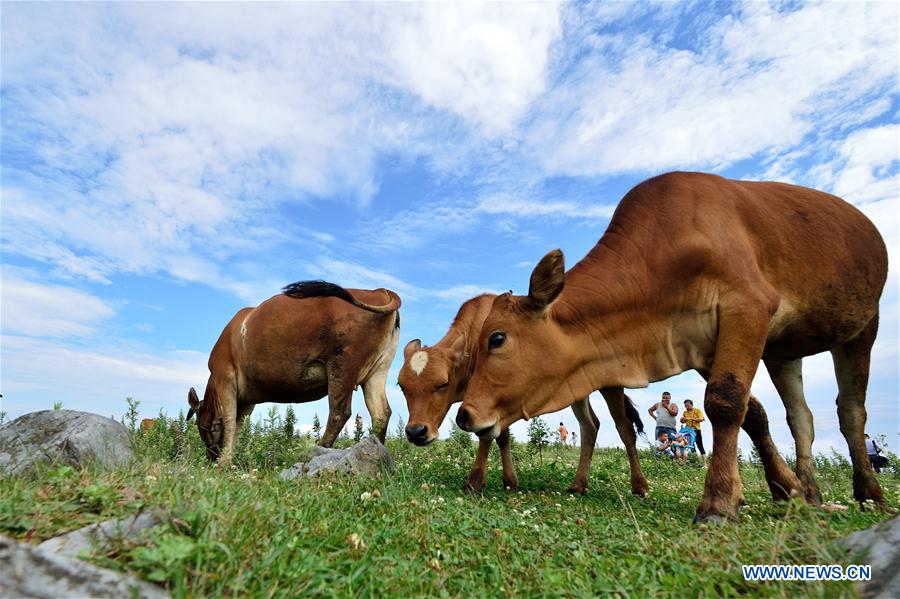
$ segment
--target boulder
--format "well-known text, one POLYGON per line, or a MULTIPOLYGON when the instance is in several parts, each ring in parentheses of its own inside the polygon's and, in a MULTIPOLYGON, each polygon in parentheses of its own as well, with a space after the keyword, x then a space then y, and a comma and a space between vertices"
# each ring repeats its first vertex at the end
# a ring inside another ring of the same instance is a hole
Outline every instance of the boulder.
POLYGON ((297 464, 281 472, 280 477, 289 480, 302 476, 317 476, 321 473, 347 473, 353 475, 376 476, 382 472, 391 473, 395 472, 396 467, 392 457, 382 443, 377 438, 369 436, 348 449, 332 449, 316 447, 309 462, 297 464))
POLYGON ((860 584, 861 596, 867 598, 886 599, 900 597, 900 516, 896 516, 869 528, 850 534, 839 542, 839 545, 850 552, 852 563, 861 565, 868 564, 872 569, 871 580, 860 584))
POLYGON ((135 542, 141 541, 143 531, 163 523, 162 518, 153 512, 144 512, 121 520, 114 519, 94 524, 42 542, 38 547, 42 550, 58 555, 75 558, 95 550, 102 552, 108 549, 117 540, 125 540, 135 542))
POLYGON ((0 470, 10 474, 22 473, 42 461, 58 462, 81 468, 92 461, 105 466, 116 466, 128 462, 133 456, 127 429, 120 423, 110 418, 84 412, 69 410, 48 410, 27 414, 0 426, 0 470))
POLYGON ((0 535, 0 579, 2 583, 2 597, 7 598, 18 598, 23 597, 56 599, 94 597, 138 597, 150 599, 165 598, 171 596, 163 589, 129 575, 98 567, 88 563, 43 549, 0 535))

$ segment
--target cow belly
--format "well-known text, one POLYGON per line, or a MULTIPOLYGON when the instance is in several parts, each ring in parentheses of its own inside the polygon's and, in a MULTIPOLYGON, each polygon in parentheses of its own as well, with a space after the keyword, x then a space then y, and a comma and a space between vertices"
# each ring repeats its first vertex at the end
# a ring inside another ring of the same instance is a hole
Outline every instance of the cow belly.
POLYGON ((313 362, 301 366, 284 376, 269 376, 261 377, 245 376, 245 384, 241 399, 255 403, 273 402, 280 403, 300 403, 318 400, 327 395, 328 390, 326 368, 321 362, 313 362))
POLYGON ((834 311, 797 312, 780 314, 780 307, 772 321, 762 357, 771 359, 792 360, 830 350, 854 338, 868 323, 875 314, 875 309, 859 309, 847 308, 842 312, 834 311))

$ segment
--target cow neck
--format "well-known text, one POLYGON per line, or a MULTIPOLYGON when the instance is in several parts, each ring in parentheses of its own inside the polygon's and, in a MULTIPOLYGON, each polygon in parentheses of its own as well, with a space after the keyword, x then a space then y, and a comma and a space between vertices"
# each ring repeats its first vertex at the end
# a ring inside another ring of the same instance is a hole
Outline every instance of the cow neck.
POLYGON ((434 345, 450 349, 460 336, 465 337, 465 345, 464 354, 456 373, 458 382, 453 403, 461 402, 469 380, 474 370, 475 361, 474 357, 483 323, 489 312, 493 301, 493 297, 481 296, 465 303, 460 310, 444 337, 434 345))
POLYGON ((648 314, 645 308, 656 292, 649 270, 634 266, 644 263, 632 243, 632 250, 613 243, 605 236, 586 257, 566 273, 564 289, 552 309, 551 316, 572 341, 578 358, 567 383, 575 400, 593 391, 607 387, 618 386, 637 388, 648 385, 648 363, 650 359, 646 351, 654 343, 652 329, 646 325, 648 314))

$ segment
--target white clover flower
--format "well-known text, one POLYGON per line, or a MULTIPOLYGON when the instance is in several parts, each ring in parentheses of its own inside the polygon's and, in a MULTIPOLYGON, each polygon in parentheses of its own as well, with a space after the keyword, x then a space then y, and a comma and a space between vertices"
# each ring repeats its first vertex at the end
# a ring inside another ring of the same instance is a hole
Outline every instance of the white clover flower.
POLYGON ((363 492, 360 496, 360 500, 363 502, 367 502, 371 500, 372 498, 372 494, 368 492, 363 492))

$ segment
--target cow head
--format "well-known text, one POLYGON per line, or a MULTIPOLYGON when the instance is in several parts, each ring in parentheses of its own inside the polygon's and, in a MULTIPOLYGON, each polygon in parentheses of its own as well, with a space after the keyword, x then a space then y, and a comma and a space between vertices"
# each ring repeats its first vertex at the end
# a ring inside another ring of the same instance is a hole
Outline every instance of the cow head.
POLYGON ((457 399, 460 380, 464 374, 459 367, 463 359, 465 350, 465 337, 460 335, 450 347, 423 347, 418 339, 409 342, 404 349, 404 362, 398 377, 398 382, 407 401, 409 412, 409 419, 405 432, 408 440, 417 445, 424 446, 435 440, 438 435, 438 430, 450 407, 457 399))
POLYGON ((206 389, 204 400, 200 401, 194 387, 190 388, 188 396, 189 409, 186 418, 188 422, 196 413, 197 419, 197 426, 200 436, 206 447, 207 456, 210 461, 216 461, 220 454, 224 438, 224 420, 217 412, 215 401, 210 401, 210 396, 215 393, 213 385, 209 383, 206 389))
POLYGON ((497 296, 483 325, 475 354, 475 367, 468 384, 465 398, 457 416, 457 424, 463 429, 487 438, 494 438, 510 424, 520 419, 558 410, 568 405, 559 398, 558 390, 571 374, 573 365, 578 363, 573 343, 552 317, 550 308, 562 291, 564 283, 564 257, 559 249, 546 254, 532 272, 528 296, 515 296, 510 293, 497 296))

